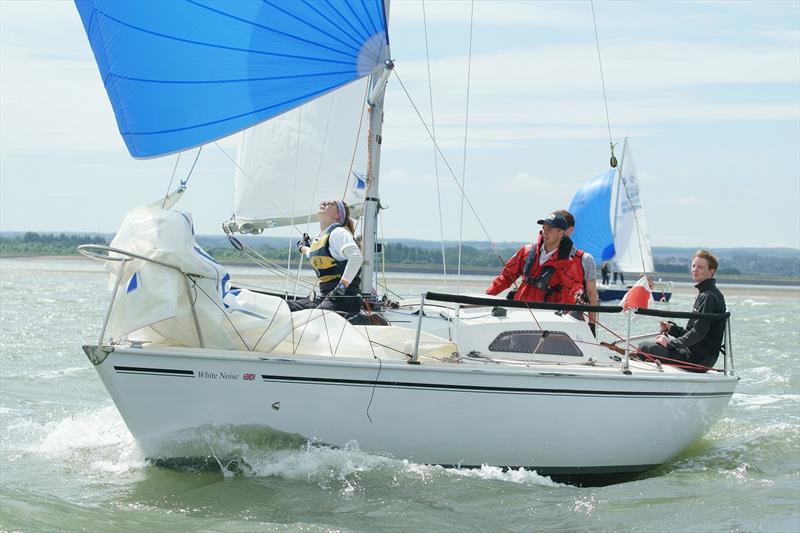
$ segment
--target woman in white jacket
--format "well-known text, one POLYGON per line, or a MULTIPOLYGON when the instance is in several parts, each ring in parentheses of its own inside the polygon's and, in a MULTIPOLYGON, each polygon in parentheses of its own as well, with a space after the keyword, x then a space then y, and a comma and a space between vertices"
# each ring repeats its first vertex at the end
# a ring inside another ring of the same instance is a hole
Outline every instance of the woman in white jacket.
POLYGON ((307 298, 286 301, 292 311, 314 308, 331 310, 347 315, 357 314, 361 308, 360 285, 360 269, 363 262, 363 256, 354 236, 355 224, 350 215, 350 208, 345 202, 336 199, 321 201, 317 215, 321 231, 312 242, 306 234, 297 244, 299 251, 307 257, 317 274, 319 282, 319 296, 313 299, 307 298))

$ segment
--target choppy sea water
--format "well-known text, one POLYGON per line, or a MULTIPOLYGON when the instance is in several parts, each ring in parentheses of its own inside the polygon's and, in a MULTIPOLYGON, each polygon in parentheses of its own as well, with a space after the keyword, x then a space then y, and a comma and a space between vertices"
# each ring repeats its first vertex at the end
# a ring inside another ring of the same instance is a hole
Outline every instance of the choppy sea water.
MULTIPOLYGON (((0 531, 647 531, 800 531, 800 290, 792 288, 721 286, 733 315, 733 340, 736 368, 741 381, 723 418, 704 437, 674 461, 624 484, 586 488, 559 484, 532 471, 503 471, 490 467, 473 470, 447 469, 367 454, 355 442, 341 449, 311 446, 301 440, 268 435, 250 439, 223 430, 207 437, 214 448, 240 450, 245 466, 207 470, 167 469, 147 464, 80 346, 96 340, 107 302, 106 279, 99 264, 84 260, 4 259, 0 261, 0 531)), ((389 277, 390 286, 400 294, 418 294, 425 288, 455 291, 456 281, 407 275, 389 277)), ((676 284, 671 310, 688 310, 694 297, 694 288, 676 284)), ((460 290, 481 292, 489 278, 471 277, 461 281, 460 290)), ((261 274, 251 269, 233 270, 242 279, 257 280, 261 274)), ((612 330, 625 331, 620 316, 605 320, 612 330)), ((647 331, 653 324, 638 320, 633 330, 647 331)))

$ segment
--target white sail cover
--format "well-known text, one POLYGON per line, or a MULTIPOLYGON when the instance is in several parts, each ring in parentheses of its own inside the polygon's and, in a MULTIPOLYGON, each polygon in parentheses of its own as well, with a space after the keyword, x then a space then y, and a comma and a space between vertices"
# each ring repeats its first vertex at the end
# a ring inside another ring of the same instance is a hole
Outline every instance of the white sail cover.
POLYGON ((367 181, 367 132, 369 121, 367 117, 366 95, 368 79, 361 79, 244 132, 238 155, 234 199, 234 219, 225 226, 233 231, 251 232, 266 228, 314 222, 319 202, 326 199, 339 198, 351 205, 354 217, 358 215, 365 196, 367 181))
POLYGON ((615 181, 615 190, 611 196, 616 199, 615 221, 613 219, 615 256, 616 269, 620 271, 649 273, 654 271, 652 253, 646 219, 640 196, 640 184, 636 171, 635 165, 627 139, 625 139, 621 165, 619 171, 621 178, 615 181))
POLYGON ((202 345, 211 348, 270 351, 292 332, 291 312, 283 299, 243 290, 230 290, 230 277, 225 269, 195 242, 191 215, 170 209, 181 194, 175 193, 169 197, 128 212, 110 247, 150 260, 112 253, 112 257, 129 258, 125 261, 106 261, 106 267, 111 273, 110 285, 116 286, 117 275, 122 277, 109 319, 108 332, 111 339, 150 342, 175 346, 199 347, 201 343, 198 326, 202 335, 202 345), (188 285, 182 273, 189 274, 188 285))

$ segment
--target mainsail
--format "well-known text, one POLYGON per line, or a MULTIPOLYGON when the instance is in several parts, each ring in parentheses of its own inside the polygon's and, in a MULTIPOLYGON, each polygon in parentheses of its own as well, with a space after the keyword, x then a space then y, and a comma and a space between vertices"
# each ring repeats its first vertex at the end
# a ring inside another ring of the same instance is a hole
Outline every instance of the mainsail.
POLYGON ((361 79, 271 120, 249 129, 243 133, 237 160, 234 202, 234 219, 224 225, 228 231, 257 232, 264 228, 306 224, 315 220, 319 202, 331 198, 341 198, 350 204, 352 214, 357 215, 364 200, 367 186, 367 131, 369 127, 366 100, 368 79, 361 79))
POLYGON ((285 112, 365 76, 388 59, 388 34, 383 0, 301 2, 297 1, 229 2, 217 0, 150 0, 146 2, 118 0, 75 0, 117 120, 118 128, 133 157, 154 157, 191 148, 237 132, 285 112))
POLYGON ((654 272, 652 253, 644 210, 641 203, 639 182, 629 144, 627 138, 624 143, 621 166, 617 169, 611 168, 588 181, 575 195, 568 210, 575 216, 576 224, 572 239, 578 247, 592 254, 600 262, 613 261, 617 270, 632 272, 654 272))

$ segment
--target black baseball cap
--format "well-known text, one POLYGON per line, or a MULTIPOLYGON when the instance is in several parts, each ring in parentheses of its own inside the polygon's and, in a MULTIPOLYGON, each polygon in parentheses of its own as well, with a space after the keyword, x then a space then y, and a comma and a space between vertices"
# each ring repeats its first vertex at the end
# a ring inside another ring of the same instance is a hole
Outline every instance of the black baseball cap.
POLYGON ((565 217, 558 213, 554 212, 546 217, 537 221, 537 224, 547 224, 553 227, 563 230, 567 230, 569 226, 567 221, 565 217))

